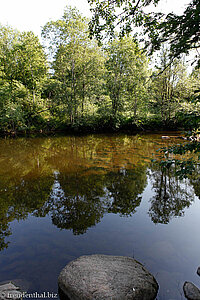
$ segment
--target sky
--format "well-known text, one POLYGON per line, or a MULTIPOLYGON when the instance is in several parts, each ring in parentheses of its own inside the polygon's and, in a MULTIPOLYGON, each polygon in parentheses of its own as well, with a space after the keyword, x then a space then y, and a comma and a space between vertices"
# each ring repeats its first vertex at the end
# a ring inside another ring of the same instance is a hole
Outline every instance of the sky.
POLYGON ((49 20, 56 20, 62 17, 65 6, 70 5, 73 7, 76 6, 85 17, 90 15, 89 5, 87 1, 88 0, 28 0, 0 0, 0 23, 3 25, 8 25, 12 27, 21 31, 32 31, 40 37, 41 29, 49 20))
MULTIPOLYGON (((0 23, 3 25, 8 25, 12 27, 21 31, 32 31, 40 37, 41 27, 45 25, 48 21, 52 20, 56 20, 62 17, 65 6, 70 5, 74 7, 75 5, 84 16, 91 16, 87 0, 33 0, 0 0, 0 23)), ((161 0, 159 8, 164 12, 168 12, 173 11, 176 13, 181 13, 183 10, 186 4, 190 2, 189 0, 161 0)))

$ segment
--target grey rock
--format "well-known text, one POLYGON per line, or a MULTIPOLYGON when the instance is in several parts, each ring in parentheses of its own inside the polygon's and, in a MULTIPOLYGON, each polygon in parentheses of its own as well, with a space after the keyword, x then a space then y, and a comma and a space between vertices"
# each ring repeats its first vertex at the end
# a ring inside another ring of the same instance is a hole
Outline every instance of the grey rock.
POLYGON ((200 291, 193 283, 189 282, 185 282, 183 286, 184 293, 186 298, 189 300, 200 300, 200 291))
POLYGON ((0 286, 5 284, 7 283, 11 283, 16 286, 19 290, 20 288, 20 291, 27 292, 31 285, 31 282, 27 281, 28 280, 21 278, 23 279, 19 278, 12 278, 14 279, 10 279, 8 282, 8 280, 6 281, 2 281, 0 282, 0 286))
POLYGON ((126 300, 130 299, 139 300, 152 300, 156 297, 158 289, 158 284, 152 275, 146 270, 142 264, 129 257, 102 255, 92 255, 90 256, 83 256, 69 263, 61 272, 58 279, 58 285, 62 293, 71 300, 92 300, 96 299, 101 300, 126 300))
POLYGON ((13 283, 9 282, 10 283, 7 283, 0 285, 0 300, 15 299, 21 299, 22 297, 21 298, 22 293, 20 291, 19 287, 16 287, 13 283))
POLYGON ((200 277, 200 267, 198 267, 197 272, 197 273, 200 277))

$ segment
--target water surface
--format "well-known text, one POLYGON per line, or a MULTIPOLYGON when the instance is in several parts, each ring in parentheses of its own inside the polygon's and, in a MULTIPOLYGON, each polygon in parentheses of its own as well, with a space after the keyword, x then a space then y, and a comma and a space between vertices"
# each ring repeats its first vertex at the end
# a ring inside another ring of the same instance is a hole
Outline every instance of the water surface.
POLYGON ((156 278, 160 286, 158 299, 184 299, 182 288, 184 281, 191 281, 200 286, 200 279, 196 274, 196 270, 200 263, 200 241, 199 236, 200 220, 199 216, 200 208, 200 195, 199 176, 197 171, 188 179, 182 181, 174 176, 174 170, 161 170, 159 166, 151 162, 151 158, 158 154, 155 150, 170 143, 177 143, 176 139, 168 141, 162 140, 162 134, 128 135, 93 135, 82 137, 71 137, 24 138, 0 141, 0 281, 16 279, 26 285, 29 292, 57 292, 57 278, 62 268, 70 261, 80 256, 99 253, 103 254, 131 256, 140 261, 151 271, 156 278))

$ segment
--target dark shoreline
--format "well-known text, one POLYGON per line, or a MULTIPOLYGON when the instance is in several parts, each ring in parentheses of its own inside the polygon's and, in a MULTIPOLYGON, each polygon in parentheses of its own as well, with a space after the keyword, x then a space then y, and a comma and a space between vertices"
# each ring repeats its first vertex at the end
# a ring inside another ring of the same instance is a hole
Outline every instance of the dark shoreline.
POLYGON ((47 130, 37 129, 39 130, 22 131, 18 131, 0 132, 0 138, 8 138, 29 137, 40 137, 49 136, 68 135, 83 136, 93 134, 122 134, 135 135, 141 133, 149 133, 170 132, 182 132, 182 133, 187 130, 183 128, 172 128, 168 127, 152 128, 143 128, 135 127, 131 128, 116 128, 118 129, 112 128, 92 128, 94 129, 84 127, 76 128, 69 127, 64 129, 47 130))

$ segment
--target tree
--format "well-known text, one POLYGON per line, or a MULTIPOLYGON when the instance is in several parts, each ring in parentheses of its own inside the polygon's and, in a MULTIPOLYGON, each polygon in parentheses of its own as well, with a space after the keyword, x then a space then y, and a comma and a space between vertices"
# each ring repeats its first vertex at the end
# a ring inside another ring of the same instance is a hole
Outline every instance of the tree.
MULTIPOLYGON (((146 13, 145 9, 148 5, 152 4, 156 5, 160 0, 140 0, 136 1, 116 0, 111 1, 107 0, 87 0, 91 5, 93 16, 90 25, 90 36, 96 36, 99 41, 102 37, 102 32, 106 30, 109 35, 113 36, 115 28, 118 24, 120 27, 120 35, 123 36, 129 33, 138 27, 140 27, 140 36, 142 28, 143 38, 147 48, 149 46, 151 54, 154 50, 159 50, 162 44, 167 42, 170 46, 170 65, 174 58, 178 58, 183 54, 188 54, 190 50, 194 49, 198 50, 200 46, 200 4, 199 0, 192 0, 185 10, 183 14, 179 16, 171 13, 166 16, 160 13, 146 13)), ((183 154, 187 151, 196 152, 200 151, 199 144, 195 142, 184 147, 171 148, 168 152, 172 152, 174 151, 179 154, 183 154)), ((180 168, 180 175, 185 177, 187 171, 191 172, 192 168, 191 163, 191 159, 187 163, 183 160, 182 165, 178 163, 180 168)), ((198 68, 200 64, 200 57, 198 51, 195 59, 198 68)), ((175 161, 167 159, 166 163, 167 167, 175 161)), ((165 148, 163 152, 167 152, 165 148)))
POLYGON ((137 118, 137 111, 139 102, 142 98, 142 93, 145 89, 145 83, 147 79, 147 60, 145 56, 139 48, 138 44, 131 37, 127 37, 120 40, 118 39, 113 40, 106 48, 107 57, 106 64, 107 74, 106 78, 108 93, 111 99, 112 103, 112 112, 114 117, 120 112, 129 112, 129 116, 133 109, 134 113, 134 117, 137 118))
POLYGON ((39 37, 35 36, 33 32, 22 32, 19 38, 19 42, 16 46, 16 51, 18 55, 17 70, 17 80, 21 81, 32 93, 33 97, 33 104, 35 101, 35 94, 37 90, 38 90, 43 79, 46 77, 48 68, 47 67, 47 62, 45 53, 43 48, 39 41, 39 37))
POLYGON ((39 39, 31 32, 21 33, 9 27, 4 26, 0 26, 0 94, 1 96, 0 111, 1 129, 8 132, 10 130, 14 132, 18 129, 26 130, 29 126, 38 108, 41 104, 35 103, 35 96, 37 92, 40 99, 40 87, 47 73, 47 64, 46 57, 44 53, 44 50, 39 42, 39 39))
MULTIPOLYGON (((200 5, 199 0, 192 0, 185 10, 183 14, 179 16, 172 13, 165 15, 161 13, 149 13, 145 12, 145 8, 152 4, 156 6, 161 0, 139 0, 135 1, 117 0, 88 0, 93 14, 89 27, 91 36, 96 36, 99 41, 102 37, 102 31, 113 37, 116 26, 119 26, 120 34, 122 36, 136 30, 137 27, 142 28, 145 39, 146 46, 150 46, 150 52, 159 49, 162 43, 167 41, 170 45, 171 57, 177 57, 183 53, 187 54, 192 49, 198 49, 200 46, 200 5)), ((199 62, 199 54, 196 58, 197 62, 199 62)), ((141 29, 139 33, 141 37, 141 29)))
POLYGON ((13 80, 17 80, 17 57, 16 46, 19 41, 19 39, 20 33, 16 30, 12 29, 11 27, 5 26, 0 25, 0 68, 1 80, 7 81, 10 83, 11 88, 13 80))
POLYGON ((20 128, 24 126, 25 113, 23 112, 22 101, 27 97, 27 93, 26 89, 23 84, 17 81, 17 57, 16 46, 19 41, 19 32, 9 27, 0 26, 0 112, 1 130, 8 131, 15 131, 16 127, 20 128))
POLYGON ((156 66, 156 71, 154 71, 151 80, 150 85, 152 97, 152 104, 157 115, 159 114, 164 125, 168 126, 173 119, 175 122, 176 111, 180 110, 180 106, 186 96, 185 94, 186 88, 187 76, 186 67, 180 59, 175 59, 170 65, 169 62, 170 60, 169 55, 169 51, 163 47, 160 54, 159 58, 159 62, 156 66))
POLYGON ((61 83, 62 89, 62 101, 67 109, 67 113, 72 124, 78 119, 80 115, 83 117, 86 104, 89 98, 94 98, 95 90, 98 93, 101 83, 102 74, 104 70, 104 59, 99 47, 97 46, 96 42, 92 41, 88 38, 87 19, 82 17, 78 11, 69 7, 67 7, 64 12, 62 19, 55 21, 48 22, 44 27, 42 33, 44 38, 48 41, 50 46, 49 49, 51 56, 53 77, 61 83))
POLYGON ((28 89, 33 92, 33 102, 34 98, 35 91, 39 82, 44 78, 47 73, 47 63, 46 58, 43 47, 41 45, 38 38, 31 32, 23 32, 21 33, 9 27, 0 26, 0 52, 1 74, 1 79, 8 82, 12 88, 13 81, 18 81, 22 84, 28 89))

